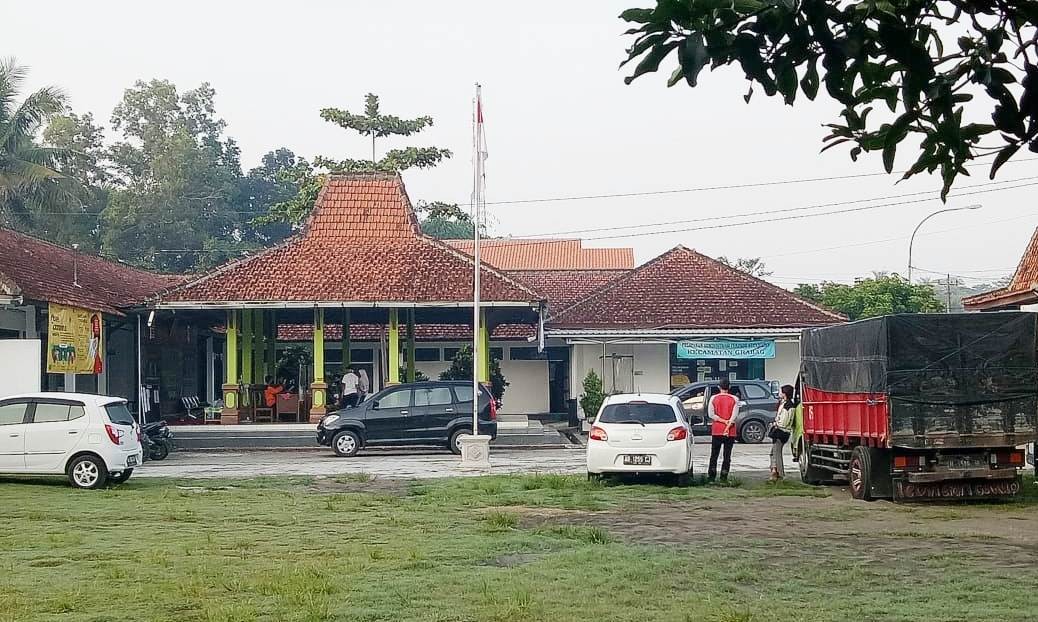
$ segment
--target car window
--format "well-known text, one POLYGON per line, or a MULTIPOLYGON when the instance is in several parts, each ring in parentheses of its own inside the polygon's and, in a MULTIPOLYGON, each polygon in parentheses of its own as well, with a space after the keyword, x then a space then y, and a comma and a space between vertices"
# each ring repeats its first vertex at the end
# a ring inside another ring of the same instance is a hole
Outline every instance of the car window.
POLYGON ((411 397, 412 391, 409 389, 400 389, 385 394, 379 397, 377 409, 408 408, 411 403, 411 397))
POLYGON ((35 406, 35 412, 33 418, 33 423, 64 422, 68 420, 70 406, 67 404, 37 403, 35 406))
POLYGON ((26 408, 27 404, 23 402, 19 403, 11 403, 0 405, 0 425, 6 425, 19 424, 23 423, 26 408))
POLYGON ((423 388, 415 390, 415 406, 432 406, 449 405, 453 403, 453 399, 449 387, 434 387, 432 388, 423 388))
POLYGON ((70 421, 78 419, 85 416, 85 410, 83 406, 77 405, 70 406, 68 420, 70 421))
MULTIPOLYGON (((737 397, 742 398, 741 387, 737 385, 734 385, 730 387, 729 393, 737 397)), ((711 396, 715 395, 720 393, 720 389, 718 385, 712 385, 710 388, 710 392, 711 396)))
POLYGON ((130 413, 125 402, 120 402, 108 404, 104 407, 109 419, 113 424, 122 425, 132 425, 134 421, 133 417, 130 413))
POLYGON ((604 407, 596 422, 619 424, 625 423, 642 424, 672 423, 677 421, 675 412, 671 404, 661 404, 642 402, 629 402, 631 403, 610 404, 604 407))
POLYGON ((743 385, 744 393, 747 399, 766 399, 771 397, 769 392, 760 386, 753 384, 743 385))
POLYGON ((472 402, 473 391, 472 386, 454 386, 453 389, 458 402, 472 402))

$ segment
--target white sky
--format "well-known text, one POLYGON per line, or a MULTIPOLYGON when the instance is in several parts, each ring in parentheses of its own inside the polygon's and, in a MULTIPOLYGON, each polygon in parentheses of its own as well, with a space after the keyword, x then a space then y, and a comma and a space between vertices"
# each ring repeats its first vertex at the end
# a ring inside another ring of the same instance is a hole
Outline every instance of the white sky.
MULTIPOLYGON (((471 102, 475 81, 483 84, 489 152, 487 197, 491 201, 649 191, 881 172, 879 154, 867 155, 855 165, 840 148, 819 155, 825 123, 837 117, 833 104, 800 102, 792 109, 758 91, 750 105, 742 103, 747 84, 735 68, 703 74, 699 88, 664 86, 671 67, 625 86, 618 66, 630 41, 617 15, 628 6, 648 6, 649 0, 528 1, 524 2, 222 2, 187 0, 175 3, 53 1, 43 17, 35 2, 9 2, 3 11, 10 22, 0 52, 31 67, 31 87, 55 83, 68 91, 74 109, 106 121, 125 88, 138 79, 168 78, 184 91, 208 80, 217 91, 217 110, 242 148, 244 168, 255 166, 264 152, 284 145, 304 156, 365 156, 366 141, 319 119, 319 108, 331 106, 361 112, 365 92, 380 94, 384 112, 405 117, 433 115, 435 127, 384 146, 434 145, 453 149, 455 158, 433 170, 404 173, 411 199, 467 202, 471 188, 471 102)), ((769 279, 786 287, 802 281, 845 280, 877 270, 905 272, 909 234, 921 217, 943 206, 937 200, 858 213, 696 232, 675 231, 697 224, 672 225, 668 234, 586 242, 590 246, 633 246, 640 263, 680 243, 713 256, 762 256, 775 274, 769 279)), ((896 176, 659 196, 492 206, 493 233, 513 236, 713 217, 937 190, 940 180, 919 178, 895 186, 896 176)), ((915 266, 975 279, 1011 272, 1038 221, 1037 186, 949 199, 948 207, 982 202, 982 210, 938 215, 924 226, 915 243, 915 266)), ((999 180, 1038 176, 1038 161, 1006 165, 999 180)), ((986 169, 978 168, 960 186, 987 182, 986 169)), ((910 165, 907 151, 898 159, 897 170, 910 165)))

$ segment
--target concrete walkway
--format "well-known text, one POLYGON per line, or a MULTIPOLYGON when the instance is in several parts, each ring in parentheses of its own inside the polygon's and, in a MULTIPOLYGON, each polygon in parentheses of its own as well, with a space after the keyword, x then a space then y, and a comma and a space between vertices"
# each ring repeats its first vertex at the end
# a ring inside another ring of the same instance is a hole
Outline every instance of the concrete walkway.
MULTIPOLYGON (((339 458, 326 449, 321 450, 263 451, 198 453, 175 452, 165 461, 147 463, 135 470, 134 477, 215 478, 236 478, 281 475, 329 476, 352 473, 364 473, 375 477, 411 479, 482 475, 485 471, 460 469, 458 457, 445 451, 384 450, 366 450, 352 458, 339 458)), ((557 449, 515 450, 491 449, 492 474, 535 473, 585 474, 585 454, 583 449, 557 449)), ((770 445, 737 445, 733 454, 732 472, 768 472, 770 445)), ((705 473, 709 450, 708 445, 699 445, 694 458, 695 473, 705 473)), ((794 475, 796 465, 787 457, 787 474, 794 475)))

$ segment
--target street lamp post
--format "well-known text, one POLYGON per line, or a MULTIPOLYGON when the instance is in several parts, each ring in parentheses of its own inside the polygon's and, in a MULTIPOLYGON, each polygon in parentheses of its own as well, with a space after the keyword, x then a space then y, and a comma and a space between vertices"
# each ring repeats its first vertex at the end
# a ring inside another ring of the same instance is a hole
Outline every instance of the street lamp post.
POLYGON ((907 280, 910 284, 912 280, 912 254, 915 236, 922 225, 931 218, 939 214, 956 211, 980 209, 983 205, 977 204, 966 206, 942 209, 931 213, 921 220, 914 229, 911 236, 908 252, 907 280))

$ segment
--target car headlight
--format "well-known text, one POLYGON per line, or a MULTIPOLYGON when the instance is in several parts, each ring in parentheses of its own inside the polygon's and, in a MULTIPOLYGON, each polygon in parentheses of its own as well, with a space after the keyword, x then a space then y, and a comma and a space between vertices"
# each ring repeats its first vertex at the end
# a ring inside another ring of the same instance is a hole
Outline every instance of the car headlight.
POLYGON ((326 427, 339 419, 339 415, 332 414, 327 416, 321 421, 322 425, 326 427))

